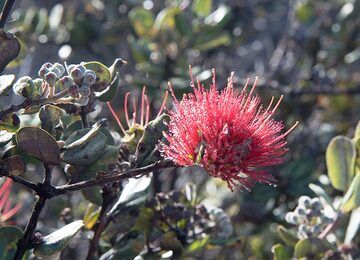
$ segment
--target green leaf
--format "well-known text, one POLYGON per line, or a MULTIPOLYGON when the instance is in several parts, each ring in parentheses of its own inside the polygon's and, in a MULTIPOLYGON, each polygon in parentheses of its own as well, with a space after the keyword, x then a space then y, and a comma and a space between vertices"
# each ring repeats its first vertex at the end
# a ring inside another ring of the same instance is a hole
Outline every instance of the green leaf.
POLYGON ((355 146, 352 141, 348 138, 344 136, 338 136, 333 138, 327 148, 326 153, 326 161, 328 172, 329 177, 333 187, 341 191, 345 191, 349 185, 354 175, 355 162, 356 156, 356 151, 355 146))
POLYGON ((13 155, 15 156, 11 156, 1 161, 0 164, 2 171, 6 173, 6 175, 15 176, 20 175, 24 173, 26 169, 26 165, 23 158, 22 157, 18 155, 13 155))
POLYGON ((312 249, 310 240, 306 238, 298 241, 295 246, 294 252, 294 256, 298 258, 301 258, 306 257, 311 253, 312 249))
POLYGON ((81 220, 77 220, 65 226, 43 238, 43 242, 39 245, 35 245, 34 252, 35 256, 50 256, 55 254, 63 250, 71 240, 84 225, 84 222, 81 220))
POLYGON ((360 121, 359 121, 356 127, 353 140, 355 141, 359 139, 360 139, 360 121))
POLYGON ((206 16, 210 14, 212 7, 212 0, 194 0, 192 6, 192 10, 199 16, 205 17, 206 16))
POLYGON ((21 237, 23 233, 22 230, 15 226, 4 226, 0 227, 0 259, 4 259, 12 257, 9 254, 11 249, 15 249, 17 240, 21 237))
POLYGON ((62 155, 64 161, 70 164, 77 165, 82 165, 84 166, 92 164, 99 159, 100 159, 106 146, 107 139, 104 134, 100 133, 100 128, 105 121, 100 121, 93 125, 92 128, 82 129, 75 132, 65 141, 64 151, 62 155))
POLYGON ((360 206, 360 174, 357 174, 353 179, 351 184, 350 185, 349 189, 348 189, 343 198, 342 207, 342 211, 345 212, 349 212, 354 209, 360 206))
POLYGON ((280 237, 286 244, 290 246, 294 246, 298 241, 299 240, 295 235, 291 233, 291 231, 287 229, 283 226, 282 225, 278 225, 277 228, 277 232, 280 237))
POLYGON ((59 124, 59 120, 61 116, 65 115, 65 111, 53 105, 48 104, 41 107, 39 112, 39 116, 41 123, 41 127, 46 131, 50 133, 55 133, 55 129, 54 131, 55 126, 59 124))
POLYGON ((175 15, 176 15, 182 12, 180 8, 176 6, 177 7, 168 7, 164 9, 158 14, 156 18, 154 27, 159 30, 162 29, 168 29, 166 28, 174 29, 175 27, 175 15))
POLYGON ((15 80, 15 75, 11 74, 9 75, 1 75, 0 78, 0 96, 5 95, 8 93, 12 86, 15 80))
POLYGON ((208 236, 205 237, 199 240, 197 240, 190 244, 187 248, 187 253, 191 253, 196 252, 201 250, 208 244, 210 237, 208 236))
POLYGON ((16 135, 16 139, 20 149, 47 164, 56 165, 60 164, 60 151, 57 143, 55 139, 47 132, 37 127, 23 127, 18 131, 16 135))
POLYGON ((317 196, 321 197, 327 202, 329 206, 331 206, 333 210, 335 210, 332 200, 323 188, 315 184, 311 183, 310 182, 309 187, 317 196))
POLYGON ((194 47, 201 51, 203 51, 215 48, 224 45, 229 45, 231 42, 231 37, 228 33, 224 32, 223 33, 219 33, 213 34, 215 33, 208 34, 204 34, 197 38, 196 42, 194 47))
POLYGON ((205 24, 209 25, 210 26, 216 26, 219 28, 221 28, 227 24, 231 17, 231 9, 228 7, 224 5, 220 5, 218 9, 205 18, 205 24))
POLYGON ((345 244, 350 244, 355 237, 360 227, 360 207, 359 207, 352 212, 346 232, 345 238, 344 241, 345 244))
POLYGON ((84 215, 83 220, 86 228, 90 230, 91 230, 96 223, 97 220, 100 214, 100 210, 101 210, 98 206, 90 203, 87 208, 84 215))
POLYGON ((0 30, 0 73, 2 72, 9 63, 17 57, 20 51, 20 44, 16 37, 11 33, 5 32, 1 27, 0 30))
POLYGON ((96 61, 91 61, 93 62, 84 62, 80 64, 84 65, 87 69, 94 71, 97 77, 95 84, 91 85, 91 89, 96 92, 100 92, 106 89, 109 84, 110 84, 111 80, 111 75, 109 70, 108 67, 101 63, 96 61))
POLYGON ((109 212, 110 215, 114 215, 125 212, 133 208, 137 208, 143 205, 145 201, 149 191, 152 177, 143 176, 143 177, 136 179, 133 178, 129 180, 121 194, 118 200, 109 212))
POLYGON ((10 113, 0 118, 0 130, 5 130, 9 132, 15 132, 19 129, 20 125, 20 120, 18 116, 14 113, 10 113))
POLYGON ((0 148, 4 147, 4 146, 10 142, 14 135, 14 134, 4 130, 0 130, 0 148))
POLYGON ((108 102, 110 101, 116 97, 118 92, 120 81, 119 76, 117 75, 106 89, 100 92, 96 92, 95 94, 97 98, 98 99, 103 102, 108 102))
POLYGON ((279 244, 275 244, 271 249, 271 250, 274 255, 274 260, 290 260, 290 256, 289 255, 285 249, 283 245, 279 244))
POLYGON ((136 7, 132 9, 131 9, 128 15, 129 17, 130 22, 136 34, 141 37, 142 36, 152 36, 155 32, 153 27, 154 25, 154 19, 153 14, 149 11, 141 7, 136 7))

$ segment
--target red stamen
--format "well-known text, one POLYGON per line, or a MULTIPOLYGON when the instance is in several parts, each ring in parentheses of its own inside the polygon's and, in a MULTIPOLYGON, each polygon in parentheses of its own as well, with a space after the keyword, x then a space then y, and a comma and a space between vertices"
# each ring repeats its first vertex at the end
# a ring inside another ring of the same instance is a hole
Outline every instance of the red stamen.
POLYGON ((112 115, 120 128, 124 135, 127 135, 125 130, 119 118, 116 114, 109 101, 108 103, 107 101, 107 105, 112 115))
POLYGON ((144 120, 144 98, 146 90, 146 88, 144 85, 143 87, 141 101, 141 118, 140 125, 143 126, 144 120))
POLYGON ((166 91, 165 94, 162 104, 158 113, 156 117, 156 118, 160 116, 163 111, 165 107, 168 96, 168 91, 166 91))
POLYGON ((126 119, 127 124, 129 129, 130 129, 131 126, 130 125, 128 110, 127 108, 128 104, 128 98, 131 93, 129 92, 127 92, 125 96, 124 107, 124 111, 126 119))
POLYGON ((145 95, 146 111, 146 117, 145 124, 147 125, 149 121, 150 107, 149 101, 147 95, 145 95))

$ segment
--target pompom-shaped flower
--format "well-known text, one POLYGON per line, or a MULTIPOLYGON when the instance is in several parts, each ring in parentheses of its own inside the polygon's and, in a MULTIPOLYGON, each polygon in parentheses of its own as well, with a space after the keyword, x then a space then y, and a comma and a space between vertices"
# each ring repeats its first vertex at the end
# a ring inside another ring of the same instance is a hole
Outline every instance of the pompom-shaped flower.
POLYGON ((272 109, 274 97, 266 109, 262 106, 260 97, 253 94, 256 84, 256 80, 248 95, 246 91, 248 82, 239 94, 233 87, 232 74, 228 79, 228 83, 225 89, 219 92, 216 88, 214 69, 211 89, 206 89, 198 81, 196 87, 191 75, 192 86, 195 94, 186 94, 180 102, 176 100, 173 91, 174 106, 170 114, 169 132, 164 134, 168 143, 160 143, 160 149, 163 156, 174 161, 177 165, 184 166, 198 165, 205 168, 210 175, 220 178, 226 182, 232 191, 235 187, 249 189, 257 182, 272 184, 276 181, 274 177, 266 172, 265 167, 282 163, 283 157, 287 150, 285 137, 297 124, 283 134, 284 124, 271 118, 281 101, 282 96, 272 109))

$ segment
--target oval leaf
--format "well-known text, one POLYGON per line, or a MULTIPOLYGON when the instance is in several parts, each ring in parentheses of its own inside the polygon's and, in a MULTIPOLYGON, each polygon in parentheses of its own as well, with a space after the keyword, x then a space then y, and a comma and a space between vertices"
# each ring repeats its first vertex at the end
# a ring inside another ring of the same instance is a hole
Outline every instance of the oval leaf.
POLYGON ((0 72, 2 72, 9 63, 17 57, 20 51, 20 44, 16 37, 13 34, 5 32, 4 30, 0 28, 0 72))
POLYGON ((0 130, 0 148, 4 146, 10 142, 14 134, 6 131, 4 130, 0 130))
POLYGON ((22 230, 15 226, 3 226, 1 227, 0 228, 0 259, 9 259, 13 258, 9 255, 10 250, 16 248, 16 241, 21 237, 23 233, 22 230))
POLYGON ((143 176, 143 177, 137 179, 133 178, 129 180, 121 194, 118 200, 112 208, 109 213, 110 215, 115 214, 121 211, 122 212, 141 205, 145 202, 150 186, 152 177, 143 176))
POLYGON ((0 96, 5 95, 6 95, 11 88, 15 80, 15 75, 11 74, 9 75, 4 75, 0 76, 0 96))
POLYGON ((103 64, 99 62, 94 61, 92 62, 87 62, 81 63, 88 69, 94 71, 97 77, 95 84, 91 85, 91 88, 96 92, 102 91, 106 89, 106 87, 110 84, 111 80, 111 75, 109 69, 103 64))
POLYGON ((128 14, 130 22, 135 32, 138 36, 149 36, 153 35, 154 31, 153 27, 154 25, 154 19, 153 14, 149 11, 141 7, 135 7, 128 14))
POLYGON ((360 206, 360 174, 357 174, 353 179, 351 184, 349 188, 345 194, 343 198, 342 209, 345 212, 349 212, 354 209, 360 206))
POLYGON ((106 137, 100 131, 99 133, 98 128, 95 132, 93 127, 89 129, 83 129, 75 132, 65 141, 66 149, 62 155, 64 162, 75 165, 80 165, 84 166, 92 164, 103 156, 103 152, 106 147, 106 137))
POLYGON ((275 244, 271 249, 271 250, 274 255, 274 260, 286 260, 290 259, 290 257, 286 250, 285 250, 284 246, 280 244, 275 244))
POLYGON ((26 169, 26 165, 22 157, 18 155, 14 155, 7 158, 0 163, 2 169, 5 173, 7 175, 15 176, 20 175, 24 173, 26 169))
POLYGON ((55 254, 63 250, 71 240, 84 225, 84 222, 81 220, 77 220, 63 227, 47 236, 43 238, 43 242, 40 244, 35 246, 34 249, 34 254, 37 256, 50 256, 55 254))
POLYGON ((329 177, 333 187, 339 190, 344 191, 346 190, 351 180, 354 175, 354 168, 356 156, 356 151, 355 146, 352 141, 348 138, 344 136, 338 136, 333 138, 327 148, 326 153, 326 161, 328 172, 329 177))
POLYGON ((277 231, 280 237, 284 242, 290 246, 294 246, 298 241, 298 238, 287 229, 284 226, 280 225, 277 227, 277 231))
POLYGON ((60 151, 56 141, 50 134, 40 128, 36 127, 23 127, 18 131, 16 136, 17 142, 20 148, 20 149, 47 164, 56 165, 60 164, 60 151))
POLYGON ((311 253, 312 249, 310 240, 308 239, 302 239, 297 242, 295 246, 294 255, 295 257, 300 258, 307 257, 307 255, 311 253))

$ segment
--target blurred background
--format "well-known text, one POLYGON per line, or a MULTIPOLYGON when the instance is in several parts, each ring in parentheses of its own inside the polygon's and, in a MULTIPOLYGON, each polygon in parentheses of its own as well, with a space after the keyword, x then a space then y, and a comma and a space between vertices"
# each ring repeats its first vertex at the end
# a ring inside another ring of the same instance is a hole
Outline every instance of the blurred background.
MULTIPOLYGON (((166 171, 158 176, 154 183, 154 192, 181 189, 187 182, 194 182, 204 202, 223 208, 230 216, 240 242, 224 250, 224 256, 254 259, 269 259, 271 246, 278 240, 274 223, 284 223, 284 214, 295 207, 295 200, 301 195, 313 195, 307 185, 311 182, 323 185, 334 197, 338 193, 330 187, 324 159, 325 149, 331 138, 339 134, 352 136, 360 115, 360 0, 303 0, 293 1, 271 0, 193 0, 162 1, 118 0, 24 1, 18 0, 6 28, 15 34, 21 42, 21 54, 5 69, 4 74, 14 73, 18 77, 26 75, 35 76, 43 63, 48 62, 74 63, 96 60, 110 66, 115 58, 120 57, 129 63, 122 70, 123 75, 119 95, 111 102, 123 119, 123 96, 130 90, 136 97, 145 85, 151 101, 152 118, 156 115, 170 80, 177 96, 180 99, 183 93, 191 91, 188 66, 192 64, 194 76, 209 86, 212 68, 216 68, 218 89, 223 88, 230 73, 235 71, 235 84, 240 90, 248 77, 253 81, 255 76, 259 76, 258 93, 266 104, 274 96, 284 95, 284 100, 277 112, 276 119, 283 121, 287 129, 299 120, 299 125, 288 138, 290 151, 284 165, 270 169, 279 181, 277 187, 258 184, 252 192, 230 192, 224 183, 207 177, 206 173, 197 168, 166 171)), ((56 199, 41 217, 48 222, 52 215, 57 217, 65 206, 73 207, 82 200, 75 194, 56 199)), ((28 193, 18 193, 25 202, 22 210, 27 217, 32 207, 26 203, 28 193)), ((98 106, 95 116, 111 117, 107 108, 98 106)), ((11 98, 0 100, 2 108, 9 106, 11 98)), ((19 223, 25 222, 27 218, 20 216, 19 223)), ((171 101, 166 106, 171 108, 171 101)))

